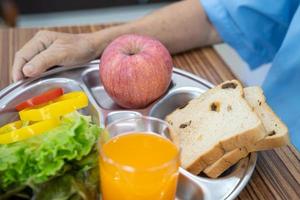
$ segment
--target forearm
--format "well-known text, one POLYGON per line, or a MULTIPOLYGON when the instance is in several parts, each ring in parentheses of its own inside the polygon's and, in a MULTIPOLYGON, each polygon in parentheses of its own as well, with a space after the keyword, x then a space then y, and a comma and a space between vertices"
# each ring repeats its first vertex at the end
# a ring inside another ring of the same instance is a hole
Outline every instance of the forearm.
POLYGON ((95 40, 99 41, 99 53, 101 53, 104 47, 112 40, 120 35, 124 34, 133 33, 152 36, 158 39, 169 49, 171 53, 177 53, 189 49, 206 45, 208 45, 220 42, 220 39, 216 31, 209 21, 199 1, 200 0, 186 0, 167 6, 140 19, 129 23, 109 28, 95 33, 95 40))

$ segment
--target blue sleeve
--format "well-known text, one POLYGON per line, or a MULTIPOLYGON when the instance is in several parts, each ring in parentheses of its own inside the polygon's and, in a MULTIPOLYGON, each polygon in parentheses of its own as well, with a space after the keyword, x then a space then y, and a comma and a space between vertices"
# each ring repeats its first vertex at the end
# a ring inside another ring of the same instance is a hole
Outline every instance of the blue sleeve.
POLYGON ((253 69, 265 63, 271 62, 281 45, 298 4, 299 4, 298 0, 236 0, 200 0, 201 3, 209 19, 216 29, 222 39, 236 50, 239 54, 250 66, 253 69))
POLYGON ((299 38, 300 34, 300 4, 297 10, 294 15, 287 32, 284 40, 272 63, 272 66, 263 85, 263 88, 269 104, 280 117, 288 126, 291 140, 295 147, 300 151, 300 108, 299 104, 300 100, 300 58, 299 54, 300 46, 300 42, 299 38))

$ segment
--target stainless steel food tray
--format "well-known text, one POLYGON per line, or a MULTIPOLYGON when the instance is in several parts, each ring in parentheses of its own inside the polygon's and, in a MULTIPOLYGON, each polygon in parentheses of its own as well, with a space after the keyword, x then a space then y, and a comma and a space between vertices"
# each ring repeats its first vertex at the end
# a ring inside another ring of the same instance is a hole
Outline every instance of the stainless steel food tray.
MULTIPOLYGON (((57 68, 50 71, 39 77, 15 83, 0 91, 0 126, 6 123, 17 119, 17 113, 13 111, 14 106, 23 100, 48 89, 55 87, 62 87, 66 92, 76 90, 82 90, 88 95, 90 103, 88 107, 83 112, 92 116, 93 121, 97 124, 102 126, 115 120, 120 118, 140 115, 148 115, 162 119, 176 108, 185 104, 190 100, 196 97, 214 85, 196 76, 181 70, 175 68, 173 71, 172 82, 168 90, 164 96, 144 109, 129 110, 125 110, 116 105, 106 93, 98 77, 99 69, 98 71, 99 61, 95 61, 86 65, 69 68, 57 68)), ((180 175, 177 193, 177 199, 191 200, 196 199, 214 200, 223 199, 233 199, 238 195, 248 182, 253 172, 256 162, 256 154, 253 153, 228 170, 219 179, 212 179, 208 178, 203 175, 196 176, 191 174, 184 169, 180 169, 180 175)))

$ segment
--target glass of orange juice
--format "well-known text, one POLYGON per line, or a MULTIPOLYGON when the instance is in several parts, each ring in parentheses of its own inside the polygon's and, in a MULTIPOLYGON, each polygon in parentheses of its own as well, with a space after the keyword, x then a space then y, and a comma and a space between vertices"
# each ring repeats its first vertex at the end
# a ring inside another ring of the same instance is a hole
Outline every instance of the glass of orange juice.
POLYGON ((112 123, 108 125, 102 134, 99 142, 100 164, 101 195, 103 200, 171 200, 175 199, 176 188, 177 184, 179 166, 180 164, 178 147, 168 139, 171 130, 167 123, 159 119, 148 117, 135 117, 133 118, 123 119, 112 123))

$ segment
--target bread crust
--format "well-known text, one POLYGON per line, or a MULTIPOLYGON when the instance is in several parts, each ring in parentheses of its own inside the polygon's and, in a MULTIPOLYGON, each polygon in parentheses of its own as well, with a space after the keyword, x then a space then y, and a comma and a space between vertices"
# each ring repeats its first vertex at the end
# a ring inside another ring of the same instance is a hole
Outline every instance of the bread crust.
POLYGON ((264 112, 272 115, 275 120, 282 128, 282 133, 280 134, 269 136, 267 130, 265 133, 265 137, 257 142, 251 145, 246 148, 239 149, 235 149, 226 153, 219 159, 214 163, 207 167, 204 171, 206 175, 212 178, 216 178, 229 168, 235 164, 241 159, 247 156, 249 152, 259 151, 266 150, 273 148, 281 147, 287 145, 289 142, 288 130, 284 123, 280 120, 274 112, 267 104, 265 101, 265 97, 262 90, 258 87, 250 87, 244 89, 251 92, 258 91, 259 99, 250 102, 248 99, 248 103, 255 109, 259 106, 263 106, 264 112))
MULTIPOLYGON (((236 148, 239 148, 246 149, 244 143, 240 143, 241 140, 258 141, 263 137, 265 133, 264 129, 260 123, 256 128, 250 130, 230 138, 224 141, 221 141, 211 149, 207 151, 200 156, 195 161, 190 164, 186 166, 182 166, 185 168, 190 172, 194 174, 198 174, 206 168, 213 164, 224 156, 226 152, 231 151, 235 151, 236 148), (233 149, 227 150, 229 149, 224 148, 224 144, 228 146, 233 149), (242 135, 245 134, 245 136, 242 135)), ((245 144, 249 145, 252 144, 248 142, 245 144)), ((238 155, 237 153, 234 154, 238 155)), ((241 158, 237 159, 240 160, 241 158)))
POLYGON ((208 177, 215 178, 219 177, 222 173, 240 160, 248 155, 248 152, 246 148, 238 148, 234 150, 231 150, 233 151, 227 153, 220 159, 216 161, 216 162, 209 166, 203 171, 208 177))
MULTIPOLYGON (((227 138, 224 138, 211 148, 205 152, 201 154, 198 158, 195 159, 190 163, 183 165, 181 165, 193 174, 198 174, 210 165, 217 161, 219 159, 223 157, 226 152, 239 148, 247 147, 260 140, 265 137, 265 131, 263 126, 261 122, 257 116, 257 123, 254 127, 238 134, 234 134, 234 135, 227 138)), ((242 86, 240 82, 236 80, 230 80, 232 81, 227 81, 217 86, 216 88, 219 89, 225 86, 230 88, 233 87, 237 88, 242 100, 244 95, 242 86)), ((211 92, 214 92, 214 89, 212 89, 203 94, 196 99, 196 101, 191 102, 187 105, 197 104, 197 102, 201 103, 211 92)), ((176 116, 177 112, 181 111, 178 108, 166 117, 166 121, 172 125, 172 115, 176 116)), ((175 132, 172 137, 176 140, 180 139, 180 136, 175 132)), ((253 111, 252 111, 255 117, 258 115, 253 111)), ((249 111, 251 108, 249 105, 249 111)), ((245 101, 247 106, 247 102, 245 101)))

